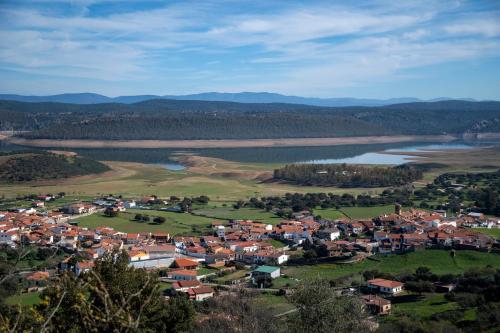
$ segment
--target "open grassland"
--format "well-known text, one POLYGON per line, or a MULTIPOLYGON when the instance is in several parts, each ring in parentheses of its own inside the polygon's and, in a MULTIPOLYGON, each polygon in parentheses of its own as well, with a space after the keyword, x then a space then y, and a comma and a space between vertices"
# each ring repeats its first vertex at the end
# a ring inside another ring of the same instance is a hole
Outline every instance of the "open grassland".
POLYGON ((455 310, 459 308, 458 304, 455 302, 451 302, 445 299, 444 294, 425 294, 418 300, 414 300, 407 302, 397 302, 398 296, 395 300, 392 305, 392 312, 396 315, 400 314, 404 314, 416 316, 422 319, 428 319, 434 314, 452 310, 455 310))
POLYGON ((116 217, 107 217, 99 213, 77 219, 81 227, 93 228, 105 226, 111 227, 118 231, 130 233, 149 232, 166 232, 172 235, 187 234, 200 234, 204 231, 208 231, 209 226, 215 219, 191 215, 184 213, 178 213, 147 210, 130 210, 126 212, 122 212, 116 217), (151 222, 139 222, 134 220, 135 214, 141 214, 150 216, 151 222), (159 216, 164 217, 166 222, 159 224, 154 223, 152 219, 159 216))
MULTIPOLYGON (((9 198, 27 194, 40 194, 64 192, 72 196, 94 196, 111 193, 120 194, 126 197, 139 197, 154 194, 164 198, 171 195, 182 196, 191 196, 208 195, 212 201, 227 201, 244 200, 256 196, 284 195, 285 193, 330 192, 341 194, 347 192, 355 194, 368 192, 364 189, 342 189, 330 187, 312 187, 263 182, 259 177, 263 174, 269 174, 272 169, 271 165, 266 168, 261 164, 250 165, 231 162, 206 166, 180 171, 170 171, 160 166, 126 162, 105 162, 113 170, 101 175, 84 176, 61 180, 38 182, 1 184, 0 189, 0 195, 9 198), (210 168, 216 168, 210 172, 210 168)), ((376 192, 377 188, 369 191, 376 192)))
MULTIPOLYGON (((92 197, 103 194, 121 194, 127 197, 137 197, 153 194, 163 197, 172 195, 181 196, 190 196, 208 195, 213 202, 220 202, 242 200, 260 196, 282 195, 286 193, 329 192, 337 194, 350 193, 354 195, 365 193, 373 195, 381 192, 384 188, 374 188, 370 189, 360 188, 353 189, 329 187, 302 186, 268 181, 273 169, 283 165, 277 164, 255 163, 242 163, 215 158, 190 155, 177 155, 178 160, 187 165, 187 169, 180 171, 170 171, 160 166, 126 162, 105 162, 112 170, 106 173, 65 179, 24 183, 0 184, 0 195, 10 198, 25 194, 40 194, 64 192, 70 196, 76 197, 81 196, 92 197)), ((419 186, 431 181, 438 175, 445 172, 464 171, 480 172, 500 168, 500 149, 475 149, 455 151, 425 152, 411 153, 417 156, 415 160, 421 162, 430 162, 448 165, 444 168, 434 169, 424 173, 424 179, 415 183, 419 186)), ((366 217, 370 216, 368 211, 359 214, 355 211, 344 210, 353 217, 366 217)), ((327 216, 328 212, 323 212, 319 215, 332 218, 337 216, 327 216)), ((373 216, 386 211, 377 211, 373 216)))
POLYGON ((233 272, 226 275, 220 276, 222 277, 217 277, 215 280, 217 283, 224 284, 230 281, 241 279, 245 277, 246 275, 250 273, 250 271, 248 270, 237 270, 233 272))
POLYGON ((315 215, 319 215, 323 218, 333 220, 344 218, 347 217, 339 210, 331 208, 325 209, 320 208, 318 209, 314 209, 313 212, 315 215))
POLYGON ((394 205, 383 205, 385 206, 363 207, 343 207, 337 210, 333 208, 325 209, 314 209, 314 214, 319 215, 323 218, 329 219, 333 220, 348 217, 354 219, 370 219, 374 217, 386 214, 394 213, 394 205))
POLYGON ((489 235, 496 238, 496 239, 500 239, 500 229, 496 228, 498 229, 479 228, 476 228, 472 230, 489 235))
POLYGON ((400 255, 378 255, 358 263, 350 264, 335 264, 331 263, 301 266, 290 266, 283 269, 283 273, 288 277, 301 280, 309 278, 320 277, 335 279, 336 278, 352 276, 353 277, 359 277, 362 272, 375 269, 384 272, 395 274, 409 272, 413 273, 418 267, 423 266, 429 267, 431 271, 437 274, 443 274, 447 273, 458 274, 463 272, 473 267, 483 267, 489 265, 500 268, 500 255, 473 251, 457 251, 455 258, 452 258, 449 251, 439 250, 426 250, 400 255))
POLYGON ((351 218, 356 219, 372 218, 373 217, 386 214, 394 213, 394 205, 384 205, 386 206, 364 207, 349 207, 341 208, 340 211, 345 215, 351 218))
POLYGON ((40 297, 40 292, 31 292, 29 293, 25 293, 11 296, 6 299, 6 303, 10 305, 15 305, 28 306, 37 304, 41 301, 39 295, 40 297))
POLYGON ((263 293, 255 297, 254 302, 260 307, 267 309, 274 315, 280 314, 295 308, 295 306, 288 301, 284 296, 279 296, 271 294, 263 293))
POLYGON ((271 212, 266 212, 265 210, 261 210, 253 208, 243 208, 237 209, 230 207, 217 207, 215 208, 205 208, 193 210, 193 214, 212 218, 229 220, 230 219, 246 219, 272 224, 274 225, 280 223, 283 219, 278 217, 271 212))

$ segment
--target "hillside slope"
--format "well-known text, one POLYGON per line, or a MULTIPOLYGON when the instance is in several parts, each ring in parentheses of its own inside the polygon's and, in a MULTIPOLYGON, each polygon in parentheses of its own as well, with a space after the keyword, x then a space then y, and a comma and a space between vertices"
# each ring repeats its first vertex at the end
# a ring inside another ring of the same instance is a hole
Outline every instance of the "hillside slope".
POLYGON ((498 131, 500 121, 500 102, 443 101, 430 103, 414 103, 398 104, 381 107, 354 107, 332 108, 293 104, 270 103, 272 104, 198 101, 164 100, 151 100, 132 104, 120 104, 116 103, 84 105, 59 103, 31 103, 7 101, 0 101, 0 130, 31 131, 20 136, 31 139, 142 139, 165 140, 288 138, 337 137, 383 135, 427 135, 476 133, 498 131))
POLYGON ((0 182, 18 182, 38 180, 57 179, 104 172, 110 170, 108 166, 99 162, 84 158, 73 156, 69 156, 40 151, 34 152, 24 152, 0 153, 0 182))

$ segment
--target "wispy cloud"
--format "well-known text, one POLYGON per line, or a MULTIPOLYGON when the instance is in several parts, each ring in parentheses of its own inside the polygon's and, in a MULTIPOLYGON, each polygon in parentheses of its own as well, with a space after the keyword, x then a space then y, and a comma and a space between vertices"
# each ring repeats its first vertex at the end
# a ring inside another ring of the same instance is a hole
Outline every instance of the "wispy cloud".
MULTIPOLYGON (((188 93, 203 90, 270 90, 287 93, 329 96, 337 88, 374 85, 382 81, 398 80, 404 71, 440 64, 500 57, 500 5, 480 2, 406 1, 402 2, 384 1, 357 2, 348 6, 345 2, 257 2, 250 5, 239 1, 153 2, 136 1, 122 2, 109 1, 75 0, 71 2, 38 0, 31 5, 8 2, 0 5, 0 69, 55 80, 71 81, 73 91, 78 90, 80 79, 95 80, 97 88, 106 84, 123 87, 123 93, 188 93)), ((16 90, 15 82, 23 82, 20 78, 12 82, 12 90, 16 90)), ((2 82, 0 89, 9 88, 9 83, 2 82)))

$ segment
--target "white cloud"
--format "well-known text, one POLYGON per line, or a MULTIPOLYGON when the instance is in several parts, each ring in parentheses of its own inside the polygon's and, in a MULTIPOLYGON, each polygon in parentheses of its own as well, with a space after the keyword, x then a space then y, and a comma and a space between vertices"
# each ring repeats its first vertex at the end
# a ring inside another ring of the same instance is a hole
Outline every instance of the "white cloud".
POLYGON ((500 12, 495 19, 469 20, 462 21, 457 23, 448 25, 443 28, 448 33, 455 35, 467 36, 476 35, 482 35, 488 37, 495 37, 500 36, 500 12))
POLYGON ((24 73, 60 77, 93 79, 116 82, 142 82, 159 80, 158 76, 168 73, 174 82, 192 80, 192 90, 198 90, 214 81, 225 91, 238 86, 243 90, 270 90, 295 93, 326 94, 335 88, 393 79, 404 69, 422 67, 440 63, 499 55, 500 22, 497 13, 459 11, 463 4, 434 1, 372 2, 355 6, 339 5, 295 4, 258 13, 250 13, 233 3, 226 6, 222 2, 182 3, 153 9, 106 15, 88 15, 92 4, 102 1, 78 0, 72 4, 86 9, 70 15, 62 15, 59 11, 11 6, 0 6, 0 67, 24 73), (453 20, 447 16, 451 11, 453 20))

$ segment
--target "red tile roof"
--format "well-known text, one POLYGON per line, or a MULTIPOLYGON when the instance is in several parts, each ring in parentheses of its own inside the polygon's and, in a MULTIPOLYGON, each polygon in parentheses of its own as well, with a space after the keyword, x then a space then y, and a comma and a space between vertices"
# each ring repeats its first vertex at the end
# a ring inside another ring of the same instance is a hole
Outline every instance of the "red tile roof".
POLYGON ((369 284, 374 285, 379 287, 392 288, 402 287, 404 284, 398 281, 386 280, 387 279, 376 278, 378 279, 373 279, 368 281, 369 284))

